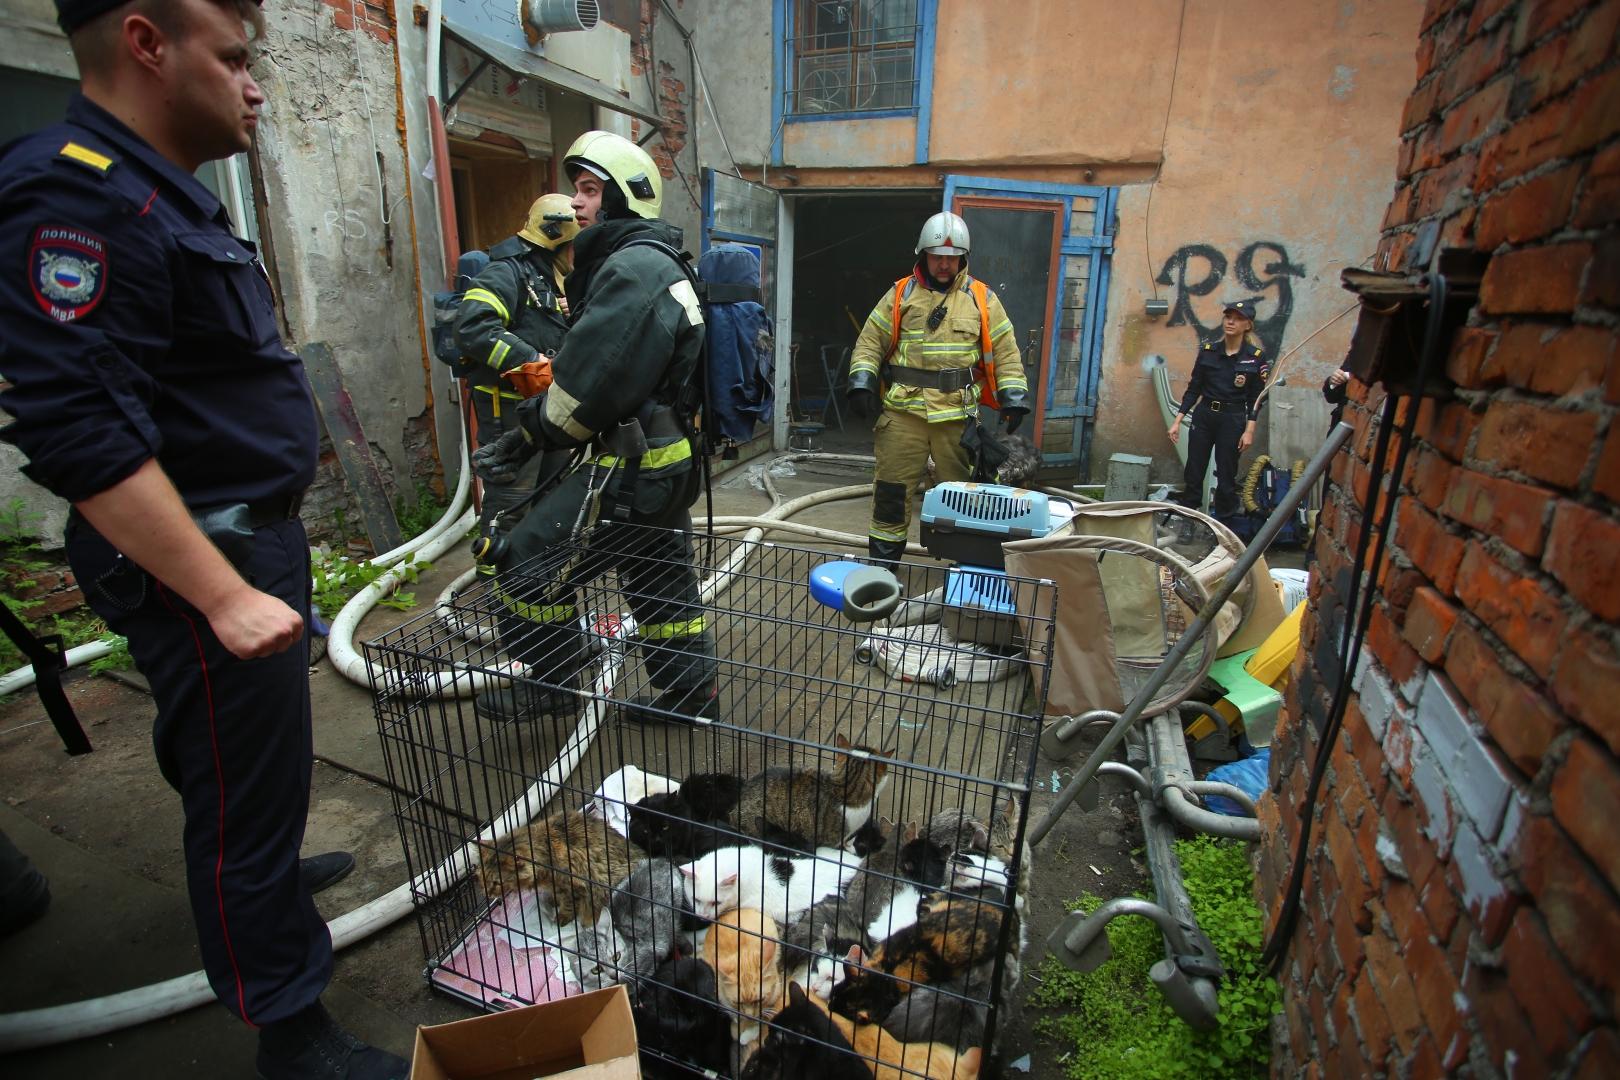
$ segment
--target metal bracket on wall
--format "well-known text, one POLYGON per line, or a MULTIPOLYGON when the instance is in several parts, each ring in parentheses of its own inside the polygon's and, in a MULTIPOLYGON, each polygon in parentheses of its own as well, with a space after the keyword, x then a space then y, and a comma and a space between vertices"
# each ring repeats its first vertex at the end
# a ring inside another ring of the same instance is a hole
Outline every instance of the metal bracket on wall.
POLYGON ((481 57, 479 62, 467 78, 451 95, 444 104, 441 111, 443 116, 447 117, 461 97, 471 88, 473 84, 491 64, 489 57, 481 57))
POLYGON ((326 342, 311 342, 298 349, 318 407, 325 422, 346 479, 357 500, 361 517, 374 551, 385 552, 399 547, 404 540, 379 470, 334 356, 326 342))

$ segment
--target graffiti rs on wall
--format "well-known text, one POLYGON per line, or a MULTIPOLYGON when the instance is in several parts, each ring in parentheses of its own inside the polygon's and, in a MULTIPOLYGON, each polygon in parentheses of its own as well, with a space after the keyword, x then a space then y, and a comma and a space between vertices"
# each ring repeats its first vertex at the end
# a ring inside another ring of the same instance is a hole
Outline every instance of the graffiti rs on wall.
POLYGON ((1275 290, 1273 311, 1255 322, 1255 331, 1268 358, 1278 358, 1293 305, 1291 277, 1305 277, 1305 267, 1291 263, 1282 243, 1259 240, 1243 248, 1232 263, 1216 248, 1207 244, 1188 244, 1169 256, 1155 281, 1177 290, 1166 326, 1190 325, 1196 328, 1200 345, 1220 341, 1223 335, 1219 318, 1207 326, 1198 320, 1191 298, 1207 296, 1221 287, 1230 265, 1240 288, 1250 292, 1239 296, 1236 290, 1220 298, 1227 302, 1248 299, 1264 301, 1268 291, 1275 290))

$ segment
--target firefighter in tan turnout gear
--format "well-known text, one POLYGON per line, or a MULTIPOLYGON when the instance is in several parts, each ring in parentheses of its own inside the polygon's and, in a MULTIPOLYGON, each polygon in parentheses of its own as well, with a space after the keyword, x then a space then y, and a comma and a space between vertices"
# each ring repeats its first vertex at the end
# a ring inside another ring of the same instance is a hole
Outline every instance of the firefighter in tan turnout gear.
POLYGON ((872 558, 892 563, 903 557, 911 516, 911 504, 932 454, 940 481, 968 481, 974 462, 961 441, 970 418, 975 421, 980 403, 998 409, 1010 435, 1030 411, 1028 386, 1012 325, 995 293, 968 274, 969 232, 962 218, 949 212, 932 215, 923 226, 916 250, 918 258, 912 273, 896 283, 871 312, 858 338, 851 361, 849 401, 857 415, 870 418, 880 397, 883 411, 875 427, 876 476, 868 547, 872 558))

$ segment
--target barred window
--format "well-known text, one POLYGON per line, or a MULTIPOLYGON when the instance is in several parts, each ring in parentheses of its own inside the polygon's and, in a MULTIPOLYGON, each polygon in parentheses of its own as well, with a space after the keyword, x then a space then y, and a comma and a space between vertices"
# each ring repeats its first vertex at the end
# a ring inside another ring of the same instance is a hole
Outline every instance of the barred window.
POLYGON ((917 41, 920 28, 918 0, 794 0, 793 34, 789 41, 790 86, 786 90, 786 114, 803 115, 907 109, 915 107, 917 41))

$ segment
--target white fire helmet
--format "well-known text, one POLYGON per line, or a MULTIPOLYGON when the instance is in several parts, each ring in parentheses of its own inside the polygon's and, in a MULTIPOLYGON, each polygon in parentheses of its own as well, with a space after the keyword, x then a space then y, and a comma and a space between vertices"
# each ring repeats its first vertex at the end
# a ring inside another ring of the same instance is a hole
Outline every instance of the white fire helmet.
POLYGON ((928 218, 921 231, 916 252, 940 255, 967 255, 970 249, 969 229, 961 217, 951 212, 940 212, 928 218))

